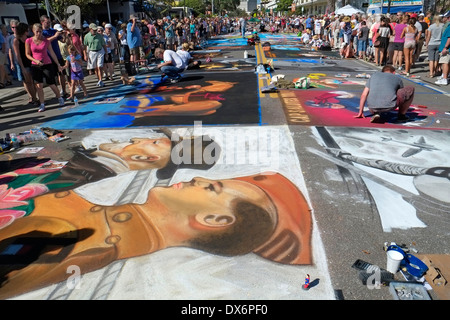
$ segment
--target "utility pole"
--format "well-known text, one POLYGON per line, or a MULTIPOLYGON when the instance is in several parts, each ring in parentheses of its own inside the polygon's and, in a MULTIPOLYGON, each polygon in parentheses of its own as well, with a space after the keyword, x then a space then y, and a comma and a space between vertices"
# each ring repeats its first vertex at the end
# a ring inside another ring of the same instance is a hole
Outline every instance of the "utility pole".
POLYGON ((51 22, 52 20, 51 21, 50 11, 50 5, 48 0, 45 0, 45 4, 48 18, 50 19, 51 22))

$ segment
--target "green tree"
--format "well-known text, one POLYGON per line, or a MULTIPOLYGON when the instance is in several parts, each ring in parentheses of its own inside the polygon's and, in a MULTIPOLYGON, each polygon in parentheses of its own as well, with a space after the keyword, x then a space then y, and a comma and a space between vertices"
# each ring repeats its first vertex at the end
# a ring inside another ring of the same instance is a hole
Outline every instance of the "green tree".
POLYGON ((191 8, 196 12, 205 14, 206 4, 203 0, 180 0, 178 5, 187 7, 191 8))
POLYGON ((277 11, 280 12, 287 12, 291 10, 289 7, 291 6, 293 1, 291 0, 278 0, 277 5, 277 11))
MULTIPOLYGON (((89 16, 93 14, 92 10, 93 4, 97 4, 106 3, 106 0, 47 0, 50 6, 49 10, 52 16, 51 19, 64 20, 73 13, 67 12, 67 8, 72 5, 77 5, 80 9, 82 15, 89 16)), ((42 0, 42 4, 45 6, 46 5, 45 0, 42 0)))

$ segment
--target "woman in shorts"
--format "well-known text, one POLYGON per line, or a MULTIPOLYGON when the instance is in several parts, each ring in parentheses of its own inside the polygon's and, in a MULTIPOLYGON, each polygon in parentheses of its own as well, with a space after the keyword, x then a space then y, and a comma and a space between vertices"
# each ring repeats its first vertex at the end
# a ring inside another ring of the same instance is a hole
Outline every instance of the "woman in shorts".
POLYGON ((40 103, 36 96, 36 88, 32 78, 31 67, 31 61, 26 57, 25 42, 28 37, 28 24, 21 22, 16 25, 15 30, 15 38, 13 41, 13 48, 17 61, 16 67, 18 75, 20 74, 25 88, 28 94, 29 98, 29 103, 33 103, 37 107, 40 103))
POLYGON ((436 75, 438 66, 439 56, 439 48, 441 41, 442 35, 444 30, 443 27, 444 25, 442 21, 442 17, 436 16, 433 18, 433 22, 430 26, 426 31, 426 44, 428 53, 429 67, 429 77, 432 78, 436 75))
POLYGON ((54 62, 58 60, 49 41, 42 35, 42 28, 41 24, 37 23, 32 28, 34 35, 26 40, 25 43, 26 56, 31 62, 32 79, 35 81, 38 96, 40 104, 38 112, 42 112, 45 111, 44 80, 54 93, 59 102, 60 107, 64 105, 64 100, 61 96, 56 84, 56 80, 57 72, 63 70, 63 67, 58 65, 57 68, 60 70, 55 70, 55 66, 50 58, 50 55, 54 62))
POLYGON ((375 55, 380 60, 376 61, 375 62, 377 66, 385 64, 385 58, 387 50, 389 43, 389 38, 392 32, 390 27, 385 17, 382 17, 380 22, 380 26, 377 31, 375 37, 376 40, 377 38, 380 42, 379 46, 374 49, 378 51, 378 55, 379 56, 375 55))
POLYGON ((404 16, 403 16, 401 21, 395 25, 394 30, 394 42, 393 44, 394 48, 393 63, 392 63, 395 68, 399 70, 402 70, 403 60, 403 52, 405 39, 401 37, 403 29, 407 26, 409 18, 410 17, 406 15, 404 16))
POLYGON ((416 18, 409 18, 408 25, 404 28, 402 32, 401 37, 405 39, 404 45, 405 67, 406 76, 410 76, 410 71, 413 61, 413 57, 416 46, 418 35, 417 29, 415 26, 416 18))

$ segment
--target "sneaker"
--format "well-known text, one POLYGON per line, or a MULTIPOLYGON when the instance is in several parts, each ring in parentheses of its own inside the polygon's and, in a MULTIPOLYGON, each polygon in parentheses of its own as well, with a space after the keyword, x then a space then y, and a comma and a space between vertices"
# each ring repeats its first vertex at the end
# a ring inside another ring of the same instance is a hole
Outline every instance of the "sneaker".
POLYGON ((58 97, 59 105, 60 106, 64 106, 64 102, 65 104, 64 99, 65 98, 61 97, 59 99, 58 97))
POLYGON ((409 121, 409 117, 408 116, 399 114, 397 118, 397 122, 405 122, 409 121))
POLYGON ((179 79, 170 79, 170 83, 178 83, 179 81, 179 79))
POLYGON ((399 65, 398 70, 399 71, 403 70, 401 65, 400 67, 399 65))
POLYGON ((45 105, 43 104, 41 104, 38 109, 38 112, 41 112, 45 111, 45 105))
POLYGON ((105 86, 102 80, 100 80, 97 84, 97 86, 102 87, 104 87, 105 86))
POLYGON ((448 85, 448 79, 444 79, 442 78, 438 80, 434 83, 436 84, 441 85, 448 85))
POLYGON ((83 89, 79 86, 77 86, 75 90, 75 93, 81 92, 82 90, 83 89))
POLYGON ((380 115, 378 114, 374 114, 376 115, 373 115, 370 121, 372 123, 382 123, 382 120, 380 115))

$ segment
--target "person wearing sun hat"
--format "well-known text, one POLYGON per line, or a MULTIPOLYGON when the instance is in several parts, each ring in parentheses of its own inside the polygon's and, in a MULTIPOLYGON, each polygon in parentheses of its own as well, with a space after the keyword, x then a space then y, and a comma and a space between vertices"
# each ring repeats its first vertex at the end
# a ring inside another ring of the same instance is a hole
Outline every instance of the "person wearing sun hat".
POLYGON ((201 62, 201 61, 193 59, 189 52, 189 50, 194 50, 193 43, 190 44, 186 42, 181 45, 181 47, 176 52, 184 62, 187 70, 196 69, 200 68, 201 62))
POLYGON ((345 16, 343 19, 344 24, 343 29, 344 42, 348 44, 348 45, 352 45, 351 42, 352 31, 351 21, 351 17, 349 16, 345 16))

